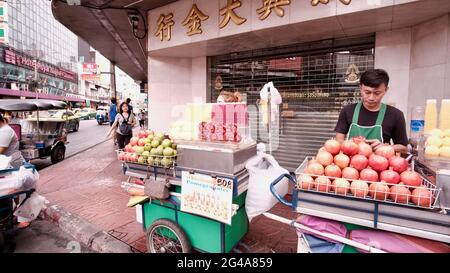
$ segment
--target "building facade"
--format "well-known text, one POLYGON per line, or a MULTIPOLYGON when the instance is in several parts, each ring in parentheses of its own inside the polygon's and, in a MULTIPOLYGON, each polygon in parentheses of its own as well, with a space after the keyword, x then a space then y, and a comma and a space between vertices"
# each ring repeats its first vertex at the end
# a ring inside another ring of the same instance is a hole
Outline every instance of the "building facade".
POLYGON ((53 18, 50 1, 38 0, 36 1, 0 1, 3 9, 3 27, 7 36, 1 44, 0 53, 0 98, 35 97, 34 91, 38 92, 38 97, 72 101, 73 102, 83 102, 83 96, 79 93, 77 64, 78 56, 78 37, 53 18))
MULTIPOLYGON (((148 44, 149 123, 153 129, 167 131, 168 124, 174 120, 179 110, 163 115, 167 110, 191 102, 215 102, 221 90, 243 93, 248 104, 258 109, 259 92, 264 84, 271 81, 281 94, 283 102, 279 107, 272 134, 276 139, 274 154, 281 165, 293 171, 306 156, 315 154, 325 140, 334 136, 334 128, 341 108, 345 105, 359 100, 359 75, 369 68, 383 68, 391 75, 390 88, 384 99, 385 103, 393 105, 402 110, 409 125, 411 109, 416 106, 424 106, 427 99, 450 99, 450 1, 440 0, 332 0, 328 1, 288 0, 269 1, 265 0, 211 0, 180 0, 148 12, 148 44)), ((268 142, 267 132, 261 129, 260 117, 257 111, 249 116, 253 138, 261 142, 268 142)))

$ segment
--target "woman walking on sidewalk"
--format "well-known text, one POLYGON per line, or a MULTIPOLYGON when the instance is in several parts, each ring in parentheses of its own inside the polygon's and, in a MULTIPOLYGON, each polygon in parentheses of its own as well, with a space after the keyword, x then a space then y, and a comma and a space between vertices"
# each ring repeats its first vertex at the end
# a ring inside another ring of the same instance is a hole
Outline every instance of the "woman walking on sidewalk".
POLYGON ((119 149, 123 149, 130 141, 132 137, 132 133, 133 127, 135 127, 137 123, 136 120, 135 115, 130 111, 127 102, 122 102, 119 108, 119 112, 116 116, 115 120, 108 134, 109 137, 115 131, 119 149))

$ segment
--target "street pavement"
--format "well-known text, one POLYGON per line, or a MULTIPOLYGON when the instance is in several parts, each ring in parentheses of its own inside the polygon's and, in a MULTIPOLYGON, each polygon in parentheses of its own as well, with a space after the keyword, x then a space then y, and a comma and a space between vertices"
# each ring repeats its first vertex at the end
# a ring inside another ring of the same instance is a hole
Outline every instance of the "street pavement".
MULTIPOLYGON (((142 225, 136 221, 136 210, 126 206, 130 196, 120 187, 122 182, 127 179, 117 158, 112 141, 110 140, 57 164, 44 169, 40 173, 40 178, 38 184, 38 192, 49 200, 51 205, 55 205, 101 229, 121 241, 127 244, 136 252, 147 252, 146 235, 142 225)), ((249 231, 242 241, 253 252, 257 253, 286 252, 296 252, 297 236, 295 229, 290 226, 267 218, 262 215, 253 219, 250 225, 249 231)), ((291 209, 279 203, 270 212, 289 219, 293 219, 296 215, 291 209)), ((239 247, 240 252, 248 252, 247 248, 239 247)))
MULTIPOLYGON (((67 158, 98 144, 105 141, 105 136, 110 128, 108 124, 100 125, 97 124, 96 120, 80 120, 80 126, 78 132, 70 132, 68 135, 68 142, 69 142, 66 146, 66 158, 67 158)), ((37 169, 40 170, 49 166, 52 164, 50 158, 45 159, 33 160, 32 164, 36 165, 37 169)))
POLYGON ((14 253, 95 253, 93 251, 77 241, 71 236, 50 222, 43 220, 37 220, 32 222, 28 229, 19 230, 14 240, 16 244, 16 247, 14 253))

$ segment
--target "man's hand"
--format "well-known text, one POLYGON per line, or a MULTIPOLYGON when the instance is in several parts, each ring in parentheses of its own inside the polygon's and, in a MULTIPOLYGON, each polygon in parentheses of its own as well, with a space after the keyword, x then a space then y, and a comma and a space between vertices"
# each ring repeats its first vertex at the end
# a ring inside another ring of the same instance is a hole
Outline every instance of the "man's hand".
POLYGON ((384 145, 380 140, 376 139, 371 139, 373 140, 366 140, 366 142, 370 144, 373 150, 376 151, 376 150, 384 145))

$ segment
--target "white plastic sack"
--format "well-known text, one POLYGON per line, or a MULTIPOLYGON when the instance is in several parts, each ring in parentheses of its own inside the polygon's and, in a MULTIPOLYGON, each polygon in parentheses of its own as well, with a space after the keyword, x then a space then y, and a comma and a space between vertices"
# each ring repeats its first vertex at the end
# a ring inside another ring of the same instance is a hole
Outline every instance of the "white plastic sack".
POLYGON ((15 212, 14 215, 20 218, 21 218, 20 222, 27 221, 32 221, 36 219, 43 208, 44 208, 45 204, 45 198, 34 192, 30 197, 30 198, 25 201, 15 212))
POLYGON ((282 98, 278 90, 274 87, 273 82, 268 82, 270 83, 265 84, 263 88, 260 91, 260 96, 261 100, 266 101, 268 101, 269 87, 270 89, 271 99, 272 107, 276 109, 276 105, 278 105, 282 103, 282 98))
POLYGON ((22 166, 19 170, 19 174, 18 174, 21 187, 22 188, 26 190, 31 189, 36 187, 36 184, 39 179, 39 175, 37 171, 32 172, 34 171, 32 169, 28 169, 22 166))
MULTIPOLYGON (((255 217, 270 210, 278 201, 273 195, 270 190, 270 184, 274 181, 281 175, 290 173, 286 169, 282 168, 272 156, 264 153, 258 153, 256 156, 248 160, 246 164, 246 168, 249 173, 249 181, 245 207, 250 222, 254 216, 255 217)), ((275 186, 276 192, 282 197, 288 193, 288 180, 285 178, 275 186)))

